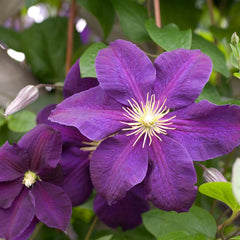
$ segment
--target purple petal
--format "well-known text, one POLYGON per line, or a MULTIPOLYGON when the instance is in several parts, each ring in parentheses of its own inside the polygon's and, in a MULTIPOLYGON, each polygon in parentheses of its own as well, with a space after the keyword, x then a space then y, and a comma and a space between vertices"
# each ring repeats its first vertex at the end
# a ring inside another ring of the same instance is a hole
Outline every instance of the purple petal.
POLYGON ((98 195, 96 197, 94 203, 94 210, 96 214, 102 222, 109 226, 109 227, 114 228, 121 226, 125 230, 134 228, 139 225, 142 221, 141 216, 142 213, 149 210, 149 206, 148 203, 144 197, 143 189, 138 186, 134 187, 134 188, 127 192, 126 197, 120 200, 115 204, 110 207, 105 199, 98 195))
POLYGON ((32 193, 35 198, 35 209, 36 217, 45 224, 49 227, 55 228, 65 231, 69 223, 71 215, 72 207, 70 200, 64 191, 59 187, 43 181, 34 184, 34 186, 32 189, 32 193))
POLYGON ((109 205, 125 197, 127 191, 136 185, 142 182, 146 175, 147 170, 148 166, 147 149, 143 148, 140 140, 133 148, 133 145, 135 138, 129 136, 117 135, 119 136, 112 137, 102 142, 99 146, 93 153, 90 163, 90 168, 91 178, 94 186, 99 194, 107 200, 109 205))
POLYGON ((75 145, 82 146, 82 141, 87 141, 89 140, 78 131, 75 127, 71 127, 67 126, 52 122, 48 119, 52 110, 56 108, 56 104, 51 104, 44 108, 38 113, 37 118, 37 124, 41 124, 43 123, 47 124, 53 128, 61 133, 63 142, 68 142, 75 145))
POLYGON ((169 130, 168 132, 169 136, 180 142, 188 151, 194 161, 198 161, 205 160, 226 154, 239 145, 240 133, 240 107, 232 105, 217 106, 205 100, 198 103, 195 103, 186 108, 170 113, 176 116, 176 118, 172 119, 173 124, 170 126, 176 128, 175 130, 169 130))
POLYGON ((161 143, 156 137, 152 143, 150 153, 150 161, 151 165, 148 174, 148 178, 146 182, 146 189, 148 193, 148 199, 152 201, 154 205, 163 210, 169 211, 174 210, 178 212, 187 211, 192 205, 196 197, 197 189, 194 185, 196 182, 196 176, 195 171, 192 160, 185 148, 175 141, 174 140, 163 135, 161 136, 162 140, 161 143))
POLYGON ((21 234, 28 228, 34 217, 34 200, 28 190, 28 189, 25 188, 20 194, 15 201, 11 207, 7 209, 4 209, 0 208, 0 236, 6 239, 12 239, 17 236, 21 234))
POLYGON ((61 141, 61 135, 50 127, 44 124, 41 124, 36 127, 24 135, 18 143, 22 148, 26 149, 29 154, 30 160, 30 169, 34 171, 41 171, 42 168, 49 167, 56 167, 61 157, 62 142, 61 141))
POLYGON ((76 127, 81 133, 90 139, 95 140, 100 140, 114 133, 119 130, 124 126, 120 121, 126 121, 126 117, 123 116, 124 112, 121 105, 111 98, 98 86, 89 90, 74 95, 66 99, 61 103, 57 107, 52 113, 50 120, 64 125, 76 127))
POLYGON ((53 123, 48 119, 50 114, 53 109, 55 109, 55 108, 57 104, 51 104, 41 109, 38 113, 37 118, 36 120, 37 124, 46 124, 52 126, 50 127, 54 127, 52 125, 56 124, 54 123, 53 123))
POLYGON ((86 201, 92 192, 93 186, 90 178, 89 167, 89 152, 85 152, 76 147, 70 147, 63 150, 62 157, 61 162, 60 162, 63 167, 64 173, 64 182, 63 189, 68 195, 72 202, 72 205, 75 206, 79 205, 86 201))
POLYGON ((28 239, 33 232, 36 226, 36 224, 40 221, 36 218, 35 217, 27 229, 21 234, 16 237, 13 238, 13 240, 24 240, 28 239))
POLYGON ((0 207, 3 208, 8 208, 11 206, 15 199, 19 194, 23 187, 22 180, 21 178, 15 180, 7 182, 0 182, 0 207))
POLYGON ((155 60, 155 64, 157 72, 157 77, 156 81, 155 88, 156 99, 159 99, 161 103, 167 98, 166 104, 168 108, 174 109, 183 107, 188 105, 194 102, 201 92, 204 86, 207 82, 211 73, 212 67, 212 63, 210 58, 206 55, 200 52, 200 50, 190 50, 178 49, 173 51, 163 53, 155 60))
POLYGON ((63 170, 60 164, 58 164, 56 168, 46 168, 42 169, 42 171, 38 173, 39 176, 41 180, 45 181, 52 184, 62 186, 64 181, 64 175, 63 170))
POLYGON ((108 48, 100 50, 96 59, 95 62, 97 77, 100 83, 100 85, 110 96, 114 98, 119 102, 123 104, 128 105, 127 99, 128 100, 132 98, 138 101, 145 101, 147 93, 152 91, 153 83, 156 76, 156 72, 154 67, 152 63, 142 50, 141 50, 134 44, 130 42, 122 40, 117 40, 111 43, 108 48))
POLYGON ((0 181, 10 181, 18 178, 24 175, 24 173, 28 170, 29 166, 29 159, 28 155, 26 151, 15 144, 13 146, 6 142, 0 149, 0 170, 1 174, 0 175, 0 181))
POLYGON ((65 99, 66 98, 72 96, 73 94, 81 92, 89 89, 98 85, 99 84, 96 78, 81 78, 80 73, 79 60, 77 60, 68 73, 65 80, 64 85, 63 94, 65 99))

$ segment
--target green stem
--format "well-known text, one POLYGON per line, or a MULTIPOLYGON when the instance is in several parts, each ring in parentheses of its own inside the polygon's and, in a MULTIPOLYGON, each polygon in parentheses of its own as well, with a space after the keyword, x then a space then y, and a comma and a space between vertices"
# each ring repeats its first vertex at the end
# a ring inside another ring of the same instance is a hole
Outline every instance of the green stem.
POLYGON ((155 58, 156 58, 160 55, 154 54, 152 54, 145 51, 145 54, 148 56, 155 58))
POLYGON ((240 234, 240 227, 238 228, 233 232, 228 235, 226 239, 226 240, 230 240, 232 237, 239 236, 240 234))
POLYGON ((98 219, 96 215, 89 229, 85 238, 85 240, 89 240, 93 231, 98 219))
POLYGON ((220 227, 220 235, 222 239, 222 240, 226 240, 225 236, 224 235, 224 231, 225 227, 232 223, 233 220, 237 218, 240 212, 233 212, 230 218, 227 219, 220 227))

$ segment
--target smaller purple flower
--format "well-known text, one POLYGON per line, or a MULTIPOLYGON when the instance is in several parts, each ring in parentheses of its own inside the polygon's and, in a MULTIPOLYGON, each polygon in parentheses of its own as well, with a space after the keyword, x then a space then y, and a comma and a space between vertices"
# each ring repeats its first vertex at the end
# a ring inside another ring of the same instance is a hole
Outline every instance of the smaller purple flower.
POLYGON ((10 145, 7 141, 0 149, 0 220, 0 237, 7 240, 13 239, 15 240, 26 239, 33 230, 37 222, 41 221, 49 227, 56 228, 64 231, 69 223, 71 215, 71 211, 72 207, 70 199, 64 191, 61 186, 63 182, 63 172, 59 163, 61 155, 61 151, 62 147, 60 134, 45 124, 41 124, 36 127, 23 136, 17 144, 10 145))

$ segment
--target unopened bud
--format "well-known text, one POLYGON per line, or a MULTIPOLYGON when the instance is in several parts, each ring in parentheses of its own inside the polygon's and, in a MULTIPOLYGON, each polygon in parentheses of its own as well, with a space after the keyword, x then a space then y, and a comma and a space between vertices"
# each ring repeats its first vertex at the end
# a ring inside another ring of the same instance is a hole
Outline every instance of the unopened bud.
POLYGON ((231 43, 234 45, 238 45, 239 41, 239 38, 236 32, 234 32, 231 37, 231 43))
POLYGON ((206 182, 227 182, 227 181, 223 175, 220 171, 214 168, 206 168, 208 169, 204 170, 203 177, 206 182))
POLYGON ((7 116, 12 114, 21 110, 28 105, 34 102, 39 96, 39 91, 37 87, 32 85, 28 85, 22 89, 18 94, 16 97, 9 105, 6 109, 4 115, 7 116))
POLYGON ((232 181, 231 179, 232 185, 232 190, 235 197, 238 203, 240 204, 240 158, 237 158, 234 163, 232 169, 232 181))

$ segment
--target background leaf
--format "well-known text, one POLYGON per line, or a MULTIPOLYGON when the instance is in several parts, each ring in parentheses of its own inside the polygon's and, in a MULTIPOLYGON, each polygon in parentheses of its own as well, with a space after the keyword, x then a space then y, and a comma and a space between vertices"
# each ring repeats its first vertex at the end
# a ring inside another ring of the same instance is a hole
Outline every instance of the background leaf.
POLYGON ((112 240, 142 240, 140 239, 149 240, 155 240, 155 239, 142 225, 137 227, 136 228, 131 230, 125 231, 124 232, 120 230, 116 233, 114 235, 111 239, 112 240))
MULTIPOLYGON (((57 17, 53 18, 49 18, 42 23, 33 25, 22 33, 21 42, 22 49, 26 56, 26 60, 31 67, 32 71, 37 78, 42 82, 47 83, 54 83, 63 81, 65 78, 65 64, 66 46, 67 18, 57 17)), ((74 43, 74 47, 73 51, 80 47, 81 43, 80 38, 77 32, 75 32, 74 43)))
POLYGON ((156 239, 159 240, 184 240, 182 239, 187 240, 206 240, 206 236, 205 236, 202 234, 188 235, 190 234, 182 231, 178 231, 176 232, 172 232, 160 237, 160 238, 156 239))
POLYGON ((229 206, 233 211, 234 212, 236 212, 240 210, 240 206, 236 200, 233 194, 232 189, 232 184, 229 182, 209 182, 211 183, 206 183, 202 184, 199 188, 199 192, 213 198, 218 200, 221 201, 229 206))
POLYGON ((96 0, 77 0, 79 4, 86 8, 89 11, 97 18, 103 30, 104 34, 104 39, 106 39, 111 30, 114 23, 115 14, 114 9, 112 5, 111 0, 106 0, 102 1, 96 0))
POLYGON ((10 48, 11 48, 17 51, 22 51, 21 44, 20 45, 21 39, 21 34, 18 32, 12 29, 7 28, 0 26, 0 42, 5 43, 9 49, 10 48))
POLYGON ((99 240, 110 240, 111 239, 113 235, 106 235, 108 236, 103 236, 103 237, 96 239, 99 240))
POLYGON ((12 131, 21 133, 22 132, 26 132, 30 130, 36 126, 36 114, 32 112, 25 110, 18 112, 8 117, 8 128, 12 131))
POLYGON ((199 49, 204 53, 210 57, 213 63, 213 69, 218 72, 222 74, 226 77, 229 77, 230 75, 229 71, 226 65, 226 60, 224 55, 214 44, 210 42, 198 35, 193 33, 192 38, 192 49, 199 49))
POLYGON ((163 24, 164 25, 171 23, 177 23, 180 28, 182 29, 186 29, 190 28, 194 29, 197 25, 199 19, 201 15, 201 10, 197 8, 197 4, 196 4, 198 0, 191 0, 193 1, 185 0, 180 0, 182 1, 176 0, 161 0, 161 16, 163 24))
POLYGON ((147 9, 142 5, 137 3, 137 2, 130 0, 111 0, 119 18, 122 29, 122 30, 127 37, 132 41, 143 41, 150 40, 150 38, 145 28, 145 23, 148 18, 147 9))
POLYGON ((160 46, 167 51, 175 50, 176 49, 181 48, 190 49, 191 45, 192 36, 191 29, 183 31, 179 30, 179 29, 176 24, 171 24, 166 26, 162 28, 158 28, 155 23, 153 19, 149 19, 146 23, 146 28, 152 40, 160 46))
POLYGON ((173 211, 167 212, 157 209, 150 210, 150 211, 143 214, 143 222, 146 228, 157 238, 163 236, 172 232, 181 231, 188 233, 190 235, 202 234, 205 236, 212 238, 214 237, 217 230, 215 219, 205 210, 199 207, 193 206, 189 212, 183 213, 177 213, 173 211))
POLYGON ((105 44, 101 42, 97 42, 97 43, 92 44, 82 55, 80 59, 80 64, 81 76, 82 78, 87 77, 96 77, 95 64, 95 59, 100 49, 106 48, 106 46, 105 44))
POLYGON ((205 99, 213 103, 217 104, 221 103, 221 96, 215 86, 214 86, 210 83, 208 82, 203 89, 203 90, 200 95, 196 101, 197 102, 198 102, 205 99))

